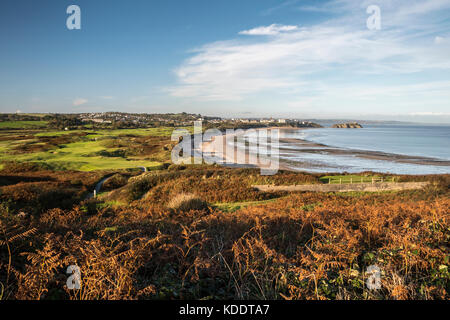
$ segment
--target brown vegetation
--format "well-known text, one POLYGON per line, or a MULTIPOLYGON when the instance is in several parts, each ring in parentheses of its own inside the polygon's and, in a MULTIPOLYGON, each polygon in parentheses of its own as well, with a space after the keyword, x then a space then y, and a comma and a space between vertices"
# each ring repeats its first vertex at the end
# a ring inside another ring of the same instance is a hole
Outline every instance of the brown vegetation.
POLYGON ((182 212, 187 212, 195 210, 208 210, 208 203, 200 198, 192 194, 181 193, 176 196, 168 202, 167 207, 177 212, 181 211, 182 212))
MULTIPOLYGON (((32 139, 27 140, 22 143, 15 146, 12 151, 13 154, 30 153, 39 152, 43 152, 55 149, 59 146, 73 142, 74 142, 80 139, 80 137, 84 137, 88 134, 84 132, 76 132, 65 135, 59 136, 52 136, 32 137, 32 139)), ((15 140, 13 139, 7 139, 10 140, 15 140)))
POLYGON ((145 158, 152 161, 165 161, 170 158, 170 151, 172 150, 173 144, 170 139, 170 137, 163 137, 155 136, 141 137, 130 135, 128 136, 122 136, 112 139, 108 139, 103 142, 103 145, 108 148, 118 148, 122 152, 124 157, 132 157, 145 158))
POLYGON ((319 176, 284 172, 274 177, 260 177, 254 169, 228 169, 201 166, 193 169, 155 172, 130 179, 128 184, 101 200, 97 199, 82 202, 82 191, 93 186, 103 174, 97 173, 34 171, 4 174, 10 182, 1 187, 0 226, 0 282, 3 289, 2 299, 248 299, 448 299, 449 279, 449 174, 427 178, 437 181, 425 190, 372 194, 331 194, 313 193, 283 194, 283 198, 256 206, 249 206, 232 213, 225 212, 213 207, 216 202, 258 201, 281 196, 261 194, 251 189, 251 184, 265 178, 267 183, 312 181, 318 183, 319 176), (365 286, 367 267, 376 264, 382 269, 382 290, 370 291, 365 286), (70 290, 66 287, 67 269, 72 264, 81 268, 82 290, 70 290), (110 206, 107 201, 118 201, 117 194, 130 204, 122 206, 110 206))

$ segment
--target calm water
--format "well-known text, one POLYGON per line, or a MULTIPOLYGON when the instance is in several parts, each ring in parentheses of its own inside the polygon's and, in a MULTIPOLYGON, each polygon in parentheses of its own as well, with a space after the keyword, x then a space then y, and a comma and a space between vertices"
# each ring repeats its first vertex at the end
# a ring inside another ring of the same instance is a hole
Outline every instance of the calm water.
POLYGON ((420 156, 437 158, 446 160, 450 160, 450 126, 432 126, 392 125, 365 125, 363 129, 335 129, 329 128, 305 130, 299 133, 297 137, 335 147, 385 152, 399 154, 420 156))
MULTIPOLYGON (((403 125, 365 125, 363 129, 336 129, 328 128, 290 131, 282 135, 285 137, 302 139, 326 145, 340 148, 364 150, 434 158, 445 160, 450 160, 450 126, 420 125, 403 125)), ((331 171, 337 171, 358 172, 367 170, 405 174, 421 174, 450 173, 450 166, 438 166, 396 163, 392 161, 363 159, 353 156, 345 156, 314 153, 282 153, 281 157, 293 163, 293 169, 322 172, 331 171)), ((280 148, 288 148, 292 150, 292 145, 285 145, 280 148)))

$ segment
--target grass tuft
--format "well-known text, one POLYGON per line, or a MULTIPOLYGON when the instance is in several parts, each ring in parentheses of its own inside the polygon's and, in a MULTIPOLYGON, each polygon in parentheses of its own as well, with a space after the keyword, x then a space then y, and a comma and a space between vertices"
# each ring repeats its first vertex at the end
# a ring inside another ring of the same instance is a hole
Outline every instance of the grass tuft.
POLYGON ((176 196, 172 199, 171 199, 167 205, 167 207, 175 211, 188 212, 194 210, 203 210, 208 209, 208 204, 204 201, 198 197, 192 194, 182 193, 176 196))

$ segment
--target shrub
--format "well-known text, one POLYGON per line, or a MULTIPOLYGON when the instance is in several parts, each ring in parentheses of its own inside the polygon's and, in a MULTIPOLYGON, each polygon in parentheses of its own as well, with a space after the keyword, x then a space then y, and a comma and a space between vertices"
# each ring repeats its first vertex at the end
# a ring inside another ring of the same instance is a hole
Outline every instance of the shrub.
POLYGON ((101 150, 101 151, 95 153, 94 155, 96 155, 104 157, 115 157, 126 158, 126 152, 127 151, 120 149, 112 151, 105 150, 101 150))
POLYGON ((153 173, 145 174, 129 183, 127 187, 127 191, 128 195, 127 194, 128 201, 132 201, 140 199, 146 193, 151 189, 159 184, 168 180, 174 179, 179 176, 177 172, 172 172, 174 173, 156 174, 153 173))
POLYGON ((208 209, 208 204, 204 201, 193 194, 181 193, 174 197, 167 205, 167 207, 175 211, 180 211, 185 212, 193 210, 203 210, 208 209))
POLYGON ((186 168, 186 166, 182 165, 171 164, 166 168, 170 171, 178 171, 185 170, 186 168))
MULTIPOLYGON (((252 190, 251 185, 255 183, 293 184, 316 179, 320 176, 282 172, 266 180, 255 169, 189 168, 185 170, 150 172, 131 178, 128 186, 112 191, 106 203, 103 197, 79 203, 83 196, 106 172, 87 173, 67 172, 30 172, 4 175, 5 179, 18 184, 0 187, 0 295, 4 284, 3 299, 186 299, 370 299, 449 299, 449 236, 448 209, 450 205, 449 189, 450 175, 428 176, 430 180, 437 183, 424 190, 374 193, 293 193, 274 201, 265 201, 269 196, 252 190), (82 274, 82 290, 71 291, 65 286, 68 277, 65 273, 69 265, 78 265, 82 274), (366 270, 375 264, 382 270, 382 289, 374 291, 364 289, 369 276, 366 270), (255 201, 254 205, 246 205, 231 213, 220 209, 205 209, 208 204, 225 203, 237 207, 241 201, 255 201), (138 194, 148 191, 144 198, 129 204, 110 205, 128 195, 133 185, 138 194), (80 180, 84 186, 73 187, 72 180, 80 180), (16 213, 22 211, 28 214, 28 218, 20 218, 16 213), (38 179, 53 179, 40 182, 33 180, 38 179)), ((422 179, 415 176, 405 176, 405 180, 422 179)), ((126 177, 138 172, 121 173, 126 177)))
POLYGON ((128 180, 129 179, 125 176, 121 174, 116 174, 112 176, 112 177, 105 181, 102 187, 103 190, 113 190, 122 187, 127 184, 128 180))
POLYGON ((3 162, 4 166, 3 172, 13 173, 34 172, 45 170, 47 170, 50 168, 47 164, 40 162, 29 162, 23 163, 21 162, 12 161, 8 162, 3 162))

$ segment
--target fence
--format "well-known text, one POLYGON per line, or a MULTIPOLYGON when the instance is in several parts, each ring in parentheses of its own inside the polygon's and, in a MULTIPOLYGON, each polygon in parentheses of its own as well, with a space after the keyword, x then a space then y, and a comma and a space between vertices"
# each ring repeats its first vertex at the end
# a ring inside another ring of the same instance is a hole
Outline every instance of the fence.
POLYGON ((327 184, 347 184, 366 183, 373 183, 371 184, 380 183, 394 183, 398 182, 398 178, 394 177, 365 177, 355 178, 352 177, 348 178, 338 178, 340 179, 332 178, 328 178, 328 180, 327 184))

